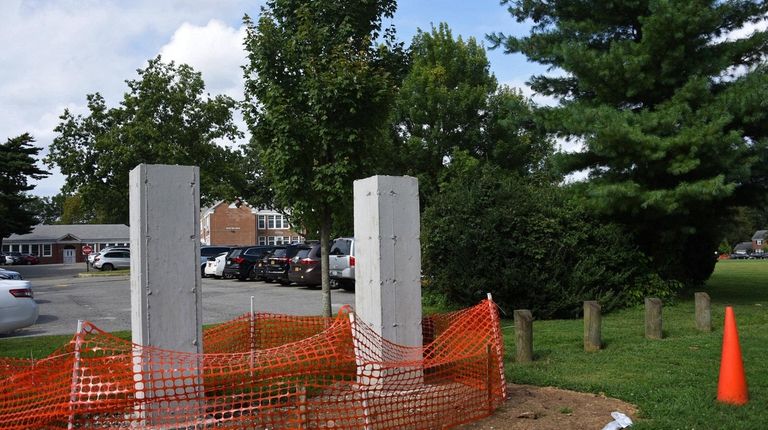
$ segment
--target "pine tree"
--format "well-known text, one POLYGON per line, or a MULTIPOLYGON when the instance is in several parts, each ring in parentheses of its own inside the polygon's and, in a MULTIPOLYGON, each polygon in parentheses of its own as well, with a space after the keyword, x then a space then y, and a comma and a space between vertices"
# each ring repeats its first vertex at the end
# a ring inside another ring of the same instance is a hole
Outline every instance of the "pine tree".
POLYGON ((583 143, 583 150, 566 156, 564 166, 570 172, 588 170, 590 178, 578 187, 596 214, 621 222, 665 276, 694 284, 706 280, 714 266, 713 255, 722 236, 718 231, 729 208, 739 205, 762 205, 766 194, 766 147, 768 139, 768 78, 765 57, 768 46, 768 33, 753 25, 765 18, 768 8, 764 1, 665 1, 661 0, 587 1, 563 1, 503 0, 517 21, 532 20, 532 31, 524 37, 512 37, 499 33, 488 36, 495 47, 502 46, 509 53, 523 53, 531 60, 547 65, 554 73, 532 77, 530 83, 536 92, 561 98, 561 105, 543 110, 550 132, 583 143))

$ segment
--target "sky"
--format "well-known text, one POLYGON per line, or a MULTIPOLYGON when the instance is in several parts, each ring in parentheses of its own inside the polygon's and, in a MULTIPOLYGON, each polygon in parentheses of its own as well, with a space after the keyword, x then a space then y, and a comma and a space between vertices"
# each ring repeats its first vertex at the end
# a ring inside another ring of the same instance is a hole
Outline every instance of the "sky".
MULTIPOLYGON (((136 70, 145 67, 147 60, 162 54, 163 60, 189 64, 202 73, 208 93, 229 95, 242 100, 243 82, 241 67, 244 63, 242 16, 246 13, 257 20, 263 0, 0 0, 0 139, 5 140, 27 132, 32 134, 43 158, 57 133, 53 131, 65 109, 81 114, 86 114, 86 95, 98 92, 104 96, 109 107, 117 106, 127 89, 125 81, 137 78, 136 70)), ((485 34, 498 31, 514 35, 526 34, 529 26, 516 22, 497 0, 400 0, 393 22, 402 41, 409 42, 418 29, 429 30, 432 24, 447 22, 454 35, 485 41, 485 34)), ((495 50, 488 53, 491 69, 500 83, 521 88, 526 95, 532 95, 525 85, 530 76, 545 71, 540 65, 529 63, 522 55, 511 55, 495 50)), ((39 181, 31 193, 47 197, 58 193, 65 178, 54 168, 50 177, 39 181)), ((548 100, 535 98, 540 103, 548 100)))

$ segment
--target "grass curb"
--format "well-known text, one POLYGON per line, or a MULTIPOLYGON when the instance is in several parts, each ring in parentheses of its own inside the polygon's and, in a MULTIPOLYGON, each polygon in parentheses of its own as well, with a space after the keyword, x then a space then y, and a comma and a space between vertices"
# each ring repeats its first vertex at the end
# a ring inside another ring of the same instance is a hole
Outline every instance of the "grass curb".
POLYGON ((115 271, 99 272, 85 272, 77 274, 78 279, 79 278, 105 277, 116 276, 126 276, 130 275, 130 270, 113 270, 115 271))

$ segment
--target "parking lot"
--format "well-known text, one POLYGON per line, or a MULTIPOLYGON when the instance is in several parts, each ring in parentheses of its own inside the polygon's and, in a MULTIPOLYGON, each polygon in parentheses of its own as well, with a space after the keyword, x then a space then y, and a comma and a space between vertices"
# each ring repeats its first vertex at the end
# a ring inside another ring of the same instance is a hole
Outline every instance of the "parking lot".
MULTIPOLYGON (((35 325, 10 335, 0 335, 0 339, 10 337, 59 334, 71 334, 75 332, 78 319, 88 320, 105 331, 128 330, 131 325, 130 281, 128 276, 119 276, 79 278, 78 274, 85 271, 84 264, 67 265, 3 266, 7 269, 20 272, 27 280, 31 281, 36 300, 40 306, 40 315, 35 325)), ((221 280, 204 277, 202 286, 203 294, 203 318, 205 324, 226 321, 249 311, 250 297, 254 295, 255 311, 302 315, 317 315, 321 313, 322 306, 320 289, 275 284, 251 281, 221 280)), ((332 308, 335 313, 344 304, 354 304, 354 293, 338 290, 332 290, 332 308)))

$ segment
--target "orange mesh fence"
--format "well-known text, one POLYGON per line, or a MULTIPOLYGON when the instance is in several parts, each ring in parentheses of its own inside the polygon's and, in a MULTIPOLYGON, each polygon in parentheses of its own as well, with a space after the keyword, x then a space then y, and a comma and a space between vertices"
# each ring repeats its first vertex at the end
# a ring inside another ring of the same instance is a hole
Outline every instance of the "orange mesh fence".
POLYGON ((204 331, 205 354, 183 353, 136 345, 108 334, 87 322, 70 343, 44 360, 0 359, 0 429, 76 429, 133 428, 160 429, 426 429, 447 427, 479 419, 490 414, 506 397, 503 369, 503 345, 496 306, 488 300, 474 307, 454 313, 426 317, 423 323, 424 347, 407 347, 386 341, 355 315, 343 310, 336 318, 286 316, 270 314, 248 314, 204 331))

